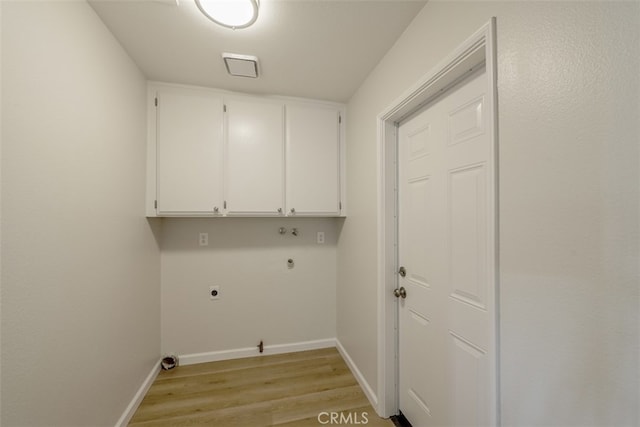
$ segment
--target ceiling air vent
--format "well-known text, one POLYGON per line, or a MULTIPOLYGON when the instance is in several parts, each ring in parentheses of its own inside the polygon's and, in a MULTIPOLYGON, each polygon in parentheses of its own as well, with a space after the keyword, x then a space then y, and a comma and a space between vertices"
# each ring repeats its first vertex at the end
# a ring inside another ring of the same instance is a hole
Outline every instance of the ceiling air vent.
POLYGON ((228 53, 223 53, 222 56, 228 73, 233 76, 256 78, 258 77, 258 58, 254 56, 228 53))

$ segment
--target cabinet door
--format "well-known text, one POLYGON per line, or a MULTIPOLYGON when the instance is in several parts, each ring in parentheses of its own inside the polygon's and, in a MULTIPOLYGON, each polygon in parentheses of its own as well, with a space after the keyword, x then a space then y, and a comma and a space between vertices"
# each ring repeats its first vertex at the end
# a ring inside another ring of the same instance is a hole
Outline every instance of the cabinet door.
POLYGON ((287 215, 335 216, 340 214, 340 148, 339 141, 340 127, 338 110, 322 107, 293 105, 287 107, 286 122, 286 158, 287 162, 286 179, 287 215))
POLYGON ((284 206, 284 127, 283 104, 240 99, 229 99, 225 101, 227 109, 226 118, 227 122, 226 153, 226 197, 228 214, 249 215, 280 215, 284 206))
POLYGON ((211 94, 174 90, 168 90, 157 93, 156 128, 157 154, 157 209, 159 215, 213 215, 215 210, 222 211, 223 195, 222 174, 223 148, 222 128, 223 124, 223 109, 222 98, 211 94))

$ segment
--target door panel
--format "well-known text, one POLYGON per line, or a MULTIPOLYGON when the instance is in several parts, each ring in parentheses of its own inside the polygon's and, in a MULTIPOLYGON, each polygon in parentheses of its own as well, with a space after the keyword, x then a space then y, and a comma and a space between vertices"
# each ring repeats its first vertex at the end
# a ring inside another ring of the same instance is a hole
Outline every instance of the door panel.
POLYGON ((227 126, 225 175, 227 187, 226 192, 227 214, 279 215, 284 208, 284 109, 283 104, 233 98, 226 100, 227 112, 226 116, 227 126))
POLYGON ((484 133, 484 97, 482 96, 457 108, 449 114, 448 122, 449 134, 449 138, 448 145, 454 145, 463 142, 480 135, 484 133))
POLYGON ((287 214, 323 216, 334 216, 340 214, 339 204, 340 200, 339 188, 340 166, 339 111, 328 107, 289 105, 286 112, 286 189, 287 214))
POLYGON ((158 214, 176 215, 185 214, 204 214, 213 215, 216 207, 222 210, 223 196, 223 186, 222 182, 223 114, 222 98, 216 95, 202 94, 190 91, 166 90, 157 92, 158 103, 156 112, 157 164, 157 204, 158 214))
POLYGON ((486 222, 486 210, 484 206, 485 190, 484 167, 480 165, 450 172, 449 181, 449 221, 451 225, 449 237, 450 255, 449 259, 452 297, 482 309, 486 309, 487 292, 485 279, 486 275, 486 231, 483 226, 486 222))
POLYGON ((449 351, 453 359, 452 373, 454 371, 452 404, 452 408, 464 408, 464 410, 453 410, 452 415, 452 426, 483 426, 488 425, 488 416, 485 384, 487 383, 486 352, 464 339, 451 332, 450 333, 449 351))
POLYGON ((400 374, 399 395, 400 409, 415 427, 489 425, 488 394, 490 390, 488 357, 495 284, 489 282, 489 264, 494 261, 490 251, 489 232, 492 228, 490 210, 492 193, 488 190, 494 181, 491 142, 487 131, 489 117, 486 113, 485 98, 487 87, 486 72, 480 70, 400 125, 398 138, 399 174, 399 263, 406 268, 406 277, 399 277, 399 285, 405 288, 407 296, 399 301, 399 356, 400 374))
MULTIPOLYGON (((417 240, 424 241, 430 237, 429 222, 430 213, 428 208, 427 201, 431 199, 431 182, 428 176, 408 181, 407 187, 408 195, 407 200, 409 209, 407 213, 408 217, 408 222, 413 225, 412 232, 412 237, 417 240)), ((423 245, 416 245, 406 252, 406 256, 407 264, 413 266, 408 272, 407 281, 413 284, 429 288, 429 274, 433 269, 430 263, 429 250, 430 248, 423 245)))

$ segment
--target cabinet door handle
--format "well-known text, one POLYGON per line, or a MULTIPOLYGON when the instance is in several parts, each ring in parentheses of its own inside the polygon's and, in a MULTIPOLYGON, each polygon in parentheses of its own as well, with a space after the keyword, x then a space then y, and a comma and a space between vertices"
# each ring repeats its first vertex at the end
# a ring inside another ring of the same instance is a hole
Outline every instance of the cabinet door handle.
POLYGON ((278 213, 282 213, 282 208, 278 208, 277 211, 278 213))
POLYGON ((291 208, 290 212, 292 213, 290 214, 295 214, 295 208, 291 208))

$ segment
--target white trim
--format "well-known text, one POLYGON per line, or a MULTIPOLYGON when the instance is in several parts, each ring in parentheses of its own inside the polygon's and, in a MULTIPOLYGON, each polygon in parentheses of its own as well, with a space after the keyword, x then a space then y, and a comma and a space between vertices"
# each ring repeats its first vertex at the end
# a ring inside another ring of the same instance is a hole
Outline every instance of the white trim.
POLYGON ((161 358, 155 364, 127 407, 115 425, 117 427, 126 427, 129 423, 145 396, 161 370, 161 358))
POLYGON ((490 187, 493 192, 490 196, 495 201, 490 212, 496 220, 493 229, 488 231, 493 240, 490 244, 495 258, 490 273, 495 284, 492 343, 493 353, 491 380, 492 393, 490 405, 492 425, 500 425, 498 366, 499 361, 498 322, 499 305, 497 264, 498 260, 497 191, 497 96, 495 32, 496 21, 494 17, 463 43, 378 116, 377 144, 378 156, 378 355, 378 390, 376 412, 385 418, 398 413, 397 317, 397 300, 391 294, 397 283, 397 195, 396 136, 397 124, 461 80, 473 70, 485 65, 489 85, 488 96, 489 110, 494 114, 490 131, 493 148, 493 159, 496 172, 495 180, 490 187))
POLYGON ((365 378, 359 370, 354 362, 346 350, 338 339, 336 339, 336 347, 338 351, 351 371, 373 407, 376 408, 378 404, 378 399, 375 393, 365 378))
POLYGON ((200 353, 179 355, 179 363, 181 366, 218 361, 250 357, 271 355, 335 347, 336 345, 336 338, 325 339, 293 343, 272 345, 265 345, 263 353, 259 353, 257 347, 253 347, 200 353))
POLYGON ((157 107, 154 102, 157 98, 157 90, 147 83, 147 118, 146 163, 146 182, 145 205, 146 217, 158 217, 156 205, 155 204, 157 200, 157 166, 156 129, 157 107))

